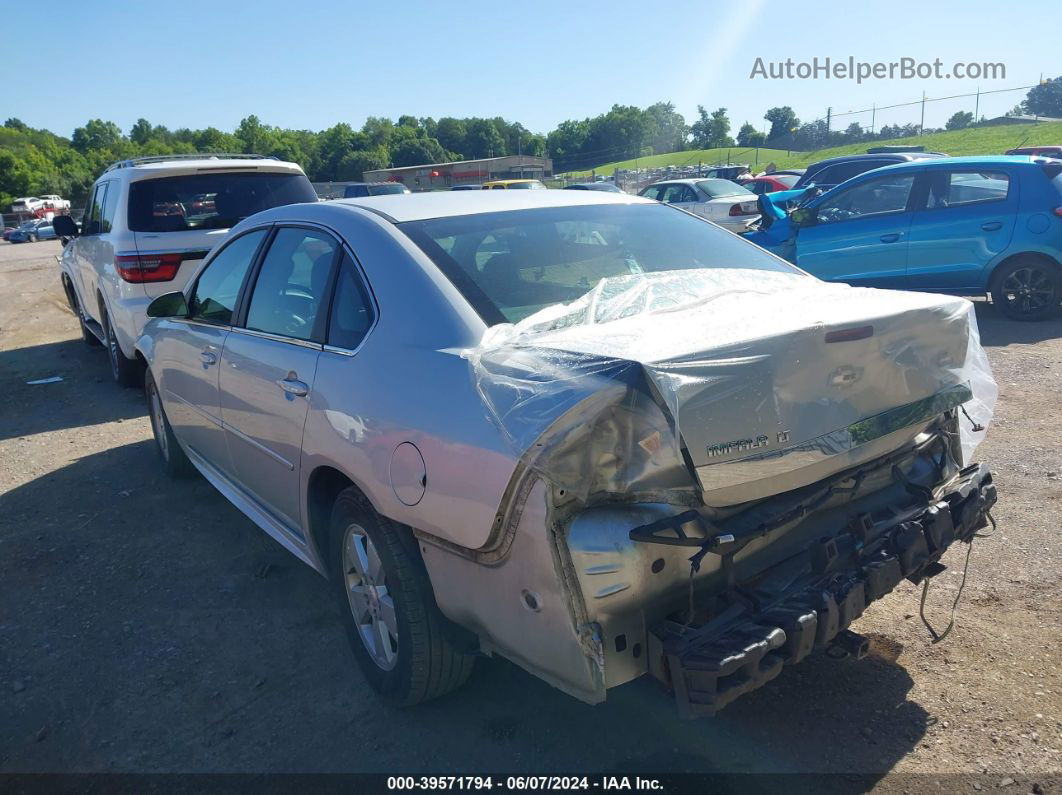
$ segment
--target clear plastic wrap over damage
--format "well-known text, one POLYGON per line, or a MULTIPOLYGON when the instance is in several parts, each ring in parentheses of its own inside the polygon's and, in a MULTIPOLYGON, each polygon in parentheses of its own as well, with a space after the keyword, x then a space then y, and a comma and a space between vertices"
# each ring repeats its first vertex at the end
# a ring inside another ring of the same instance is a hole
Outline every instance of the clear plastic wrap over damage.
POLYGON ((961 298, 828 284, 801 274, 719 268, 660 272, 605 279, 576 302, 546 307, 518 323, 488 328, 479 347, 466 352, 479 395, 511 448, 559 492, 584 501, 594 494, 626 495, 700 494, 708 504, 733 504, 802 485, 865 460, 870 453, 901 444, 942 411, 961 407, 968 416, 959 423, 964 463, 969 463, 989 424, 998 392, 979 338, 973 304, 961 298))

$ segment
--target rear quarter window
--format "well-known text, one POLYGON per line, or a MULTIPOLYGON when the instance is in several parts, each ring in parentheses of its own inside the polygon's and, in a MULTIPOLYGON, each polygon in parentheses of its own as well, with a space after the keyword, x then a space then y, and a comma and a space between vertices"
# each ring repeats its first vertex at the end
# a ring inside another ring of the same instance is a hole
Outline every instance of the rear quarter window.
POLYGON ((281 205, 316 201, 316 195, 308 179, 303 174, 256 172, 200 173, 134 181, 130 184, 128 218, 129 227, 131 231, 157 233, 203 229, 226 229, 255 213, 281 205))

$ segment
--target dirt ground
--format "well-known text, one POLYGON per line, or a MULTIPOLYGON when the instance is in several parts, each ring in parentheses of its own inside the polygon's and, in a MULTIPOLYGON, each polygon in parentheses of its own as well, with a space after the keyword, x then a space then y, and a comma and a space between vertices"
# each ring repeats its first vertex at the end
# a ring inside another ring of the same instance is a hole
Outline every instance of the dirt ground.
MULTIPOLYGON (((958 626, 945 642, 934 647, 917 616, 919 591, 908 583, 871 608, 854 628, 873 639, 873 654, 863 662, 836 661, 817 654, 712 719, 685 723, 651 682, 639 681, 613 691, 606 705, 585 706, 502 660, 482 660, 466 688, 415 710, 392 711, 362 685, 321 578, 266 537, 201 479, 173 483, 160 472, 140 392, 112 384, 102 349, 84 346, 58 285, 55 242, 0 246, 0 761, 0 772, 392 772, 415 773, 836 772, 842 789, 1050 792, 1062 788, 1062 420, 1062 321, 1024 325, 1004 321, 986 304, 977 310, 1001 393, 995 422, 980 453, 995 471, 1000 494, 997 534, 976 541, 958 626), (33 386, 25 382, 52 376, 63 381, 33 386)), ((966 546, 955 545, 929 596, 931 617, 942 626, 960 578, 966 546)))

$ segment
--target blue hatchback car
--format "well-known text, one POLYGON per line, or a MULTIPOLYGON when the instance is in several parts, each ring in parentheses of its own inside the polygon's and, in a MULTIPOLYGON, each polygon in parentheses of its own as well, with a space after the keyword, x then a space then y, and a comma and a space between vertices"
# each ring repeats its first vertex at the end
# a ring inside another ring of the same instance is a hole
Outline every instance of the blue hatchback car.
POLYGON ((858 176, 802 204, 788 216, 776 211, 771 222, 746 238, 780 254, 820 279, 861 285, 973 295, 991 293, 993 301, 1009 317, 1020 320, 1041 320, 1058 313, 1062 299, 1062 160, 1023 156, 984 156, 921 160, 881 168, 858 176))

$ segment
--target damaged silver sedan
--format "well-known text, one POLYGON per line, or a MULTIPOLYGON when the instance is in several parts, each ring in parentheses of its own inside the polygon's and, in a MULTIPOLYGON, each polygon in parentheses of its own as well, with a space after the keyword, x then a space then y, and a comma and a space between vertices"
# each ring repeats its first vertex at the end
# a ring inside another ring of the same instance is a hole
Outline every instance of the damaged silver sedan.
POLYGON ((499 654, 581 700, 600 703, 609 689, 647 673, 660 681, 686 716, 710 714, 818 649, 832 647, 860 656, 866 643, 848 628, 867 606, 906 579, 918 582, 941 571, 940 557, 954 541, 970 542, 996 499, 991 474, 971 459, 990 419, 996 391, 978 336, 971 304, 963 299, 825 284, 703 219, 655 202, 602 192, 538 191, 391 196, 275 208, 242 221, 181 291, 157 298, 138 350, 147 365, 146 388, 159 454, 172 475, 199 472, 267 533, 333 582, 359 665, 372 686, 397 704, 413 704, 454 689, 469 676, 475 656, 499 654))

